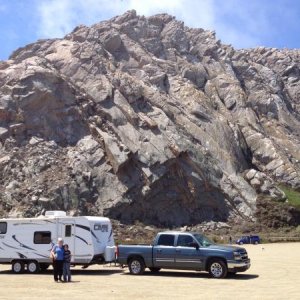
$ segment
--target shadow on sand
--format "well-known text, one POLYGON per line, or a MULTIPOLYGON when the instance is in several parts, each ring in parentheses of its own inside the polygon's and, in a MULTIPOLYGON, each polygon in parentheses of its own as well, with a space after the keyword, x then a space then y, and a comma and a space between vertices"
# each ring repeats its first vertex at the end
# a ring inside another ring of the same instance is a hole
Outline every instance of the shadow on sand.
MULTIPOLYGON (((146 277, 167 277, 198 278, 210 278, 210 274, 203 272, 186 272, 170 271, 161 271, 158 273, 154 273, 147 271, 141 276, 146 277)), ((126 276, 133 276, 129 272, 125 272, 121 269, 111 268, 113 269, 80 269, 76 268, 71 270, 74 276, 78 275, 93 276, 108 276, 118 274, 126 276)), ((245 273, 231 274, 229 273, 226 279, 229 280, 248 280, 255 279, 260 276, 256 274, 243 274, 245 273)), ((45 271, 33 274, 36 275, 43 276, 43 275, 50 276, 54 275, 52 269, 50 269, 45 271)), ((10 270, 4 270, 0 271, 0 275, 16 275, 10 270)), ((33 275, 26 272, 17 275, 33 275)), ((80 282, 75 280, 72 283, 80 282)))
MULTIPOLYGON (((158 272, 160 273, 156 273, 148 272, 147 271, 141 276, 158 277, 172 277, 193 278, 211 278, 209 274, 208 273, 200 272, 194 272, 196 273, 188 272, 182 272, 162 271, 158 272)), ((229 275, 225 278, 228 280, 249 280, 254 279, 259 277, 259 275, 255 274, 227 274, 229 275)), ((123 273, 120 275, 131 275, 130 273, 126 272, 127 273, 123 273)))
MULTIPOLYGON (((71 271, 74 276, 78 275, 93 276, 107 276, 117 274, 122 272, 122 270, 114 269, 97 269, 99 270, 91 269, 92 270, 86 269, 72 269, 71 271)), ((51 276, 53 275, 53 271, 50 269, 45 271, 33 274, 30 274, 25 271, 24 273, 20 274, 15 274, 10 270, 6 270, 0 271, 0 275, 6 275, 4 274, 11 275, 37 275, 42 276, 44 275, 51 276)), ((76 281, 73 282, 76 283, 76 281)))

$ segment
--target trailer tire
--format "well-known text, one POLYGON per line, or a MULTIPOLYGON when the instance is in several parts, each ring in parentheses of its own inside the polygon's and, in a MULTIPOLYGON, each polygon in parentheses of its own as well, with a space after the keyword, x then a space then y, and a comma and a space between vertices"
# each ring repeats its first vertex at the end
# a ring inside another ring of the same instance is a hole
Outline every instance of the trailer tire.
POLYGON ((12 262, 12 272, 16 274, 19 274, 24 272, 25 266, 23 261, 19 260, 16 260, 12 262))
POLYGON ((129 270, 132 275, 139 275, 143 274, 145 269, 145 265, 144 260, 140 257, 134 257, 130 259, 128 264, 129 270))
POLYGON ((39 264, 37 261, 28 261, 27 264, 27 269, 28 273, 32 273, 31 274, 39 272, 40 269, 39 264))

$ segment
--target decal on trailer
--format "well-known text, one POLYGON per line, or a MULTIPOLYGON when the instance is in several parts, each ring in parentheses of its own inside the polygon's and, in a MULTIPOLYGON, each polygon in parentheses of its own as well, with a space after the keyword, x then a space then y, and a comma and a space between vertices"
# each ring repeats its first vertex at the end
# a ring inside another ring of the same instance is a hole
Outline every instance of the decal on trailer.
POLYGON ((31 248, 30 247, 23 244, 19 241, 17 239, 15 235, 13 235, 12 238, 13 239, 18 243, 19 243, 19 245, 20 247, 35 251, 37 251, 35 249, 31 248))
POLYGON ((77 235, 75 235, 75 237, 81 240, 88 245, 88 242, 84 239, 81 237, 77 235))
POLYGON ((108 232, 108 225, 106 224, 101 224, 99 223, 94 225, 94 229, 95 231, 108 232))
POLYGON ((76 227, 86 230, 90 232, 91 232, 92 236, 95 238, 98 243, 101 243, 98 238, 95 234, 90 228, 90 227, 84 225, 76 224, 75 225, 76 227))

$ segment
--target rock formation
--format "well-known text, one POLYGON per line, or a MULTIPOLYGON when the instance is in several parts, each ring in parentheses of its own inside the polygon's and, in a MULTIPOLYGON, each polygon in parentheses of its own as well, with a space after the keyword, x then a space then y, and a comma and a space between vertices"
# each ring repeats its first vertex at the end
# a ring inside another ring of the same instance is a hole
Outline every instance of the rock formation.
POLYGON ((278 187, 279 182, 300 190, 300 50, 262 48, 237 50, 216 40, 214 32, 186 27, 172 16, 162 14, 149 17, 137 16, 134 10, 125 14, 89 27, 79 26, 62 39, 41 40, 14 51, 9 60, 0 62, 0 202, 2 215, 36 215, 47 209, 63 209, 75 214, 102 214, 126 222, 140 221, 150 224, 170 226, 174 225, 197 224, 205 221, 254 220, 257 196, 264 195, 273 201, 285 201, 285 195, 278 187))

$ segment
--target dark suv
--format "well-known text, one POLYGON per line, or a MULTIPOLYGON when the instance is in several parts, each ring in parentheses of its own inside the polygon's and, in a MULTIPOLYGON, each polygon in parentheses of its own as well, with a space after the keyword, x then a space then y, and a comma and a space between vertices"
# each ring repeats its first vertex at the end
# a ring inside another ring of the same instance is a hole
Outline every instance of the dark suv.
POLYGON ((245 244, 259 244, 260 242, 260 237, 257 235, 252 235, 248 236, 243 236, 236 241, 236 244, 242 245, 245 244))

